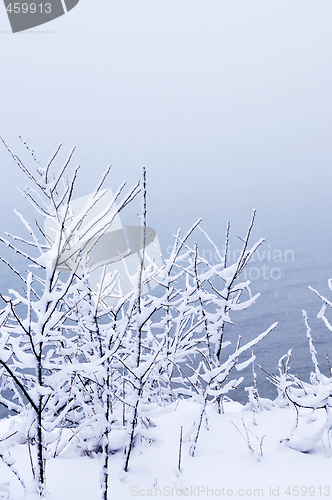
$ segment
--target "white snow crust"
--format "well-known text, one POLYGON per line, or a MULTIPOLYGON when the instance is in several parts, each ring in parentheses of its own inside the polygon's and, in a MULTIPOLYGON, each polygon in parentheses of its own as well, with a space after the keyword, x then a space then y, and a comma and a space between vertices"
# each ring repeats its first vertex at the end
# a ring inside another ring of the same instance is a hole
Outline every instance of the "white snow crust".
MULTIPOLYGON (((231 497, 293 498, 285 492, 297 486, 311 498, 319 498, 329 491, 331 460, 328 455, 327 444, 322 440, 323 414, 311 413, 302 417, 297 430, 289 439, 296 416, 295 409, 288 407, 284 408, 276 407, 270 402, 268 409, 253 413, 249 405, 243 406, 227 399, 224 403, 224 414, 219 414, 214 408, 207 406, 205 419, 194 458, 189 455, 189 448, 193 438, 200 411, 200 404, 187 400, 147 412, 153 425, 135 446, 129 471, 124 473, 124 455, 121 449, 127 437, 124 428, 113 428, 110 433, 110 447, 113 451, 109 465, 110 483, 109 498, 125 500, 144 497, 155 498, 179 497, 200 498, 231 497), (178 470, 179 440, 181 425, 183 429, 183 440, 181 458, 181 471, 178 470), (309 443, 310 452, 302 453, 292 447, 299 443, 306 449, 303 431, 309 443), (246 427, 253 452, 249 449, 245 439, 246 427), (313 431, 311 439, 307 428, 311 426, 313 431)), ((102 467, 101 455, 92 453, 90 457, 82 455, 82 449, 72 430, 64 431, 64 440, 71 438, 70 443, 57 458, 49 458, 46 466, 48 500, 96 500, 101 498, 99 478, 102 467)), ((37 499, 32 492, 24 497, 23 489, 10 469, 2 462, 0 466, 0 498, 8 498, 12 500, 37 499)), ((28 451, 28 447, 18 439, 17 445, 9 450, 13 461, 27 483, 31 474, 28 451)), ((0 440, 6 435, 18 417, 12 417, 0 421, 0 440)))

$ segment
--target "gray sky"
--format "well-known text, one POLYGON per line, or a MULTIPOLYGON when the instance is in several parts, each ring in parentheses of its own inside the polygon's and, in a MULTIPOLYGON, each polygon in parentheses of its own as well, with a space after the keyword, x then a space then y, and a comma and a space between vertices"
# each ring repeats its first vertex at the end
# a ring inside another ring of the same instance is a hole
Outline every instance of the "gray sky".
MULTIPOLYGON (((131 186, 140 176, 143 163, 148 170, 148 224, 157 230, 163 251, 172 243, 172 234, 180 227, 185 231, 199 217, 203 217, 203 225, 222 248, 227 219, 232 221, 232 241, 239 245, 238 235, 244 237, 254 206, 258 211, 253 238, 265 237, 265 252, 293 250, 296 259, 280 263, 255 261, 254 266, 280 267, 283 276, 278 280, 258 278, 252 285, 253 293, 262 292, 258 305, 244 313, 241 333, 258 333, 275 321, 279 321, 278 332, 271 336, 272 350, 262 345, 264 366, 274 370, 278 359, 291 346, 301 355, 295 369, 299 374, 304 365, 303 351, 308 354, 301 310, 304 306, 313 322, 320 307, 315 296, 308 288, 309 283, 328 297, 327 283, 332 263, 331 240, 331 174, 332 0, 97 0, 82 0, 65 16, 28 32, 12 35, 4 7, 0 5, 1 90, 0 95, 0 132, 16 154, 27 160, 16 134, 28 139, 42 162, 46 162, 60 142, 64 142, 63 161, 72 146, 78 146, 74 162, 81 165, 77 196, 89 194, 108 164, 114 165, 108 186, 114 190, 125 178, 131 186), (267 351, 273 360, 264 360, 267 351)), ((17 207, 26 214, 15 186, 28 184, 4 148, 0 146, 0 167, 2 176, 0 186, 0 230, 16 232, 12 208, 17 207)), ((135 213, 129 212, 128 222, 132 223, 138 221, 135 213)), ((315 332, 323 326, 314 324, 315 332)))
MULTIPOLYGON (((264 230, 270 220, 281 225, 286 212, 296 221, 304 210, 314 226, 331 209, 331 90, 332 4, 330 0, 309 1, 305 0, 128 0, 115 2, 111 0, 82 0, 71 12, 41 27, 13 35, 4 9, 0 4, 1 81, 0 108, 1 134, 16 152, 22 151, 16 133, 28 139, 41 160, 46 161, 61 141, 65 151, 77 145, 76 163, 81 165, 78 195, 88 193, 108 164, 113 164, 113 177, 109 184, 114 189, 124 178, 131 184, 140 176, 142 163, 148 170, 150 222, 159 232, 171 232, 196 220, 201 215, 224 230, 224 222, 229 218, 243 221, 246 226, 254 206, 265 215, 264 230)), ((2 179, 0 189, 2 213, 9 213, 19 198, 14 186, 24 183, 8 153, 0 146, 0 164, 2 179)))

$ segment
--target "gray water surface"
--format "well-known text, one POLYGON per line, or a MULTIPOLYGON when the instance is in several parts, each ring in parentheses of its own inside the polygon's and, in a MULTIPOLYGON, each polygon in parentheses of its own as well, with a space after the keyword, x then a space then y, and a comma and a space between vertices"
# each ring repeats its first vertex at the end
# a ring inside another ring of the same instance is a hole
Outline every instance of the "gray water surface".
MULTIPOLYGON (((314 224, 306 217, 296 219, 290 216, 266 220, 261 216, 253 231, 252 244, 263 235, 266 241, 259 249, 253 260, 248 266, 244 278, 251 280, 252 293, 262 293, 255 303, 246 310, 231 313, 233 325, 225 325, 225 340, 230 340, 235 348, 238 336, 242 335, 242 345, 264 331, 273 323, 278 321, 278 326, 253 349, 256 356, 255 368, 258 382, 258 390, 261 396, 273 399, 277 396, 276 389, 266 379, 266 374, 257 365, 261 365, 268 373, 278 373, 277 365, 279 358, 292 348, 291 372, 307 382, 313 367, 309 351, 302 309, 306 310, 312 330, 312 334, 322 371, 328 376, 328 368, 325 351, 327 350, 332 361, 332 334, 317 316, 323 302, 307 287, 310 285, 331 300, 332 292, 328 289, 327 280, 332 277, 332 263, 331 240, 327 218, 323 217, 321 225, 314 224)), ((230 393, 230 397, 243 403, 247 402, 247 395, 244 388, 253 384, 252 367, 250 366, 241 372, 232 371, 234 376, 244 376, 245 380, 239 389, 230 393)), ((22 289, 22 283, 5 265, 1 263, 1 273, 0 290, 6 294, 10 288, 22 289)), ((237 237, 236 222, 231 228, 233 237, 229 252, 229 265, 233 262, 241 246, 237 237)), ((196 235, 201 254, 214 261, 216 257, 210 246, 196 235)), ((172 240, 159 232, 159 238, 162 244, 162 250, 167 256, 167 248, 172 240)), ((21 265, 16 256, 4 249, 5 257, 17 266, 21 265)), ((5 409, 0 406, 0 417, 7 414, 5 409)), ((203 227, 208 230, 209 225, 203 227)))

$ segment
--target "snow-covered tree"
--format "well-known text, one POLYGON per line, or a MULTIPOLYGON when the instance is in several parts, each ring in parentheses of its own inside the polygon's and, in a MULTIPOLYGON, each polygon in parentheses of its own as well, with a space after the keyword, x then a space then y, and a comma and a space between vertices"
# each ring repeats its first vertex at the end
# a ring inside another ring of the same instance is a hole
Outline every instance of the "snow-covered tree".
POLYGON ((12 397, 7 398, 2 390, 0 403, 17 412, 26 412, 32 415, 27 438, 36 442, 37 452, 37 462, 32 469, 40 497, 45 495, 45 460, 49 443, 54 439, 54 430, 77 405, 73 391, 76 374, 75 364, 83 361, 80 355, 80 311, 82 307, 75 298, 81 286, 80 269, 86 267, 87 251, 110 226, 118 213, 131 201, 138 191, 138 184, 116 205, 124 187, 124 183, 105 209, 85 225, 85 221, 95 204, 106 194, 102 187, 110 169, 106 171, 81 213, 74 215, 71 207, 78 167, 74 169, 69 181, 67 175, 73 151, 57 175, 52 174, 52 166, 59 152, 59 147, 45 168, 39 165, 32 150, 26 145, 38 165, 35 173, 7 148, 18 165, 32 182, 34 188, 25 188, 22 194, 33 206, 41 217, 47 220, 52 231, 45 232, 41 223, 36 221, 34 229, 22 215, 17 213, 29 236, 24 238, 6 233, 11 241, 1 237, 1 241, 25 259, 31 268, 26 277, 2 259, 12 271, 19 275, 24 284, 24 294, 9 289, 9 295, 0 295, 5 305, 0 314, 1 321, 0 338, 0 358, 2 389, 8 389, 12 397), (60 268, 67 265, 70 272, 66 275, 60 274, 60 268), (26 246, 28 250, 22 250, 22 246, 26 246))
MULTIPOLYGON (((329 377, 323 374, 320 368, 309 322, 307 314, 303 309, 303 316, 306 328, 306 335, 308 340, 310 353, 314 369, 310 374, 310 382, 306 382, 291 373, 290 368, 291 350, 279 360, 279 376, 274 375, 270 376, 270 381, 278 388, 278 399, 274 402, 280 406, 291 405, 296 411, 296 421, 291 433, 290 437, 284 440, 288 446, 300 451, 305 452, 309 451, 321 440, 326 438, 329 456, 331 456, 332 407, 332 377, 330 364, 328 354, 327 359, 329 371, 329 377)), ((325 315, 327 306, 332 307, 332 303, 313 288, 308 287, 318 295, 323 302, 323 306, 316 317, 322 319, 327 328, 332 331, 332 327, 329 321, 325 315)), ((329 287, 332 291, 332 281, 328 280, 329 287)))
POLYGON ((45 464, 48 457, 61 455, 70 445, 90 456, 103 452, 103 469, 101 477, 102 499, 107 500, 110 454, 114 451, 109 442, 114 427, 123 429, 123 438, 117 449, 124 450, 124 470, 129 471, 134 447, 140 443, 152 444, 150 409, 170 404, 180 398, 192 398, 202 404, 191 448, 194 455, 207 403, 215 405, 221 414, 224 396, 241 384, 243 377, 229 377, 233 369, 240 371, 254 361, 254 354, 244 360, 240 358, 270 332, 277 323, 242 345, 240 336, 230 352, 230 340, 225 341, 225 329, 232 321, 232 311, 245 309, 253 304, 260 294, 252 295, 249 281, 241 281, 241 273, 263 240, 250 247, 249 242, 255 216, 254 211, 238 262, 229 266, 227 260, 230 224, 227 225, 225 250, 221 252, 208 236, 204 233, 220 257, 220 262, 214 265, 200 256, 198 245, 190 243, 200 226, 200 219, 182 236, 177 232, 170 258, 163 259, 157 246, 152 253, 147 249, 153 240, 147 222, 147 201, 146 172, 143 168, 143 179, 122 198, 124 183, 113 197, 103 186, 109 173, 108 168, 92 194, 79 203, 73 199, 78 167, 68 176, 73 150, 58 174, 52 173, 60 148, 55 153, 46 168, 40 167, 33 151, 27 146, 37 166, 35 173, 7 148, 34 186, 23 190, 23 194, 38 212, 38 220, 33 227, 21 214, 17 214, 29 235, 25 238, 9 234, 0 240, 24 258, 30 267, 26 274, 17 271, 7 260, 0 258, 24 283, 24 293, 13 290, 1 295, 3 305, 0 316, 0 404, 23 416, 21 429, 5 441, 9 446, 15 435, 26 441, 30 454, 33 474, 38 493, 42 497, 46 492, 45 464), (140 191, 142 202, 141 223, 135 234, 140 241, 135 250, 137 257, 130 261, 134 249, 120 252, 113 260, 122 259, 122 274, 114 268, 110 272, 104 255, 98 262, 98 243, 116 237, 107 231, 117 223, 118 215, 140 191), (92 276, 95 268, 99 268, 98 283, 92 276), (123 288, 124 279, 131 286, 123 288))

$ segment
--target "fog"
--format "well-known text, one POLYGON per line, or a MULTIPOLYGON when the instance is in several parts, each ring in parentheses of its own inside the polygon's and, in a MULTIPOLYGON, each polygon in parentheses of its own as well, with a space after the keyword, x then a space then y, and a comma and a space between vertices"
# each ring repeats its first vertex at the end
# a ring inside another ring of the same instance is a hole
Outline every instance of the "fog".
MULTIPOLYGON (((60 142, 65 143, 60 158, 63 162, 73 146, 77 147, 73 162, 81 166, 76 196, 88 194, 108 165, 114 165, 108 186, 114 190, 125 179, 130 187, 141 175, 142 164, 147 168, 148 190, 148 223, 157 230, 163 251, 172 243, 172 234, 181 226, 185 231, 199 217, 203 217, 203 225, 222 246, 227 220, 231 218, 234 238, 244 235, 254 207, 258 210, 254 236, 265 237, 270 248, 295 251, 295 262, 286 263, 282 279, 296 275, 296 283, 326 285, 331 258, 331 89, 332 5, 329 0, 315 2, 304 0, 203 0, 127 0, 123 2, 83 0, 68 14, 35 29, 12 35, 4 7, 0 9, 1 82, 0 105, 0 133, 12 150, 25 161, 30 161, 16 134, 28 140, 42 164, 48 160, 60 142)), ((13 207, 25 210, 16 186, 22 187, 28 183, 4 147, 0 144, 0 164, 2 179, 0 186, 1 232, 16 227, 13 207)), ((253 286, 262 292, 268 283, 257 280, 253 286)), ((128 217, 132 222, 138 220, 134 210, 128 217)), ((273 283, 268 286, 286 286, 286 281, 273 283)))
MULTIPOLYGON (((9 25, 4 8, 0 12, 0 40, 2 57, 0 106, 1 112, 1 134, 16 152, 19 147, 17 133, 29 139, 41 161, 46 161, 60 141, 67 147, 77 146, 76 162, 82 165, 80 190, 88 190, 108 164, 113 164, 114 185, 126 178, 131 183, 139 177, 142 163, 148 172, 150 207, 160 216, 175 206, 190 207, 190 212, 203 211, 205 216, 218 211, 222 218, 229 218, 256 205, 266 210, 282 205, 295 206, 297 201, 312 204, 324 197, 327 202, 331 177, 330 161, 331 103, 331 3, 327 1, 210 1, 175 0, 115 2, 100 0, 97 7, 90 0, 81 0, 77 7, 61 18, 35 29, 13 35, 9 33, 9 25)), ((6 151, 0 148, 1 170, 6 180, 1 183, 1 199, 12 202, 12 189, 17 183, 17 171, 6 151)))

